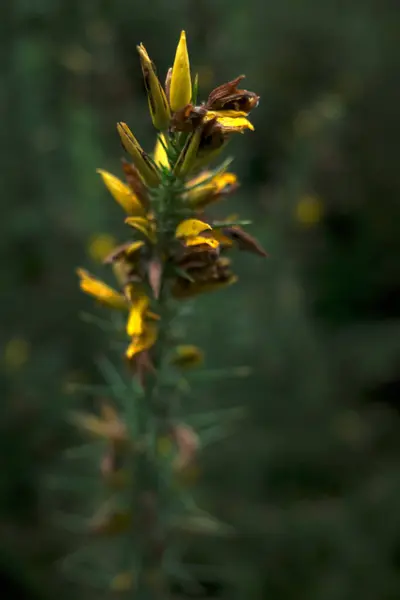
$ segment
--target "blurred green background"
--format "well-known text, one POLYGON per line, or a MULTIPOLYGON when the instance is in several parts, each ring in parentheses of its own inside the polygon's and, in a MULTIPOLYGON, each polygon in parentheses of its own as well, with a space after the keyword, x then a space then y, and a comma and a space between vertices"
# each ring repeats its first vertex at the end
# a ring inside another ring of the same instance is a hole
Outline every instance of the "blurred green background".
POLYGON ((271 255, 266 261, 245 253, 235 256, 240 284, 199 300, 194 318, 188 320, 189 342, 203 345, 212 368, 251 366, 252 375, 200 385, 189 402, 199 410, 245 405, 247 414, 227 438, 204 448, 198 488, 203 507, 236 527, 234 538, 188 539, 189 557, 207 598, 297 600, 398 600, 400 596, 400 389, 399 254, 400 246, 399 91, 398 0, 228 0, 2 0, 0 7, 1 213, 1 426, 0 563, 1 588, 7 599, 102 598, 108 594, 67 577, 58 567, 61 558, 75 548, 75 537, 56 514, 70 504, 49 483, 63 451, 74 442, 65 412, 82 400, 64 394, 70 381, 102 382, 95 361, 110 352, 107 335, 80 319, 79 312, 93 307, 79 291, 74 270, 79 264, 101 274, 97 256, 108 235, 124 242, 121 212, 101 184, 96 167, 120 174, 121 151, 114 124, 126 120, 146 149, 152 150, 153 138, 135 45, 143 41, 162 78, 172 61, 180 30, 186 28, 193 70, 200 73, 200 98, 205 99, 213 86, 246 72, 246 87, 262 95, 253 117, 256 131, 236 138, 230 147, 242 185, 235 197, 217 207, 217 215, 237 212, 254 223, 251 229, 271 255))

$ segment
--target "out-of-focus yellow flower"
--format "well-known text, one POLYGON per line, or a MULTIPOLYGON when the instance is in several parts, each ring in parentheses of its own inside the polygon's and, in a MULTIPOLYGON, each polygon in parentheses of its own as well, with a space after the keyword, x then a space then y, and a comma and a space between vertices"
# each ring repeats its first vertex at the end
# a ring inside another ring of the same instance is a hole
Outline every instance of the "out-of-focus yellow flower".
POLYGON ((145 314, 149 306, 149 298, 144 295, 139 295, 132 304, 127 324, 127 332, 129 336, 140 336, 143 332, 144 326, 144 322, 145 314))
POLYGON ((125 149, 130 155, 134 164, 143 180, 148 187, 157 187, 160 182, 160 176, 155 166, 140 145, 129 128, 125 123, 121 122, 117 124, 117 129, 121 139, 121 141, 125 149))
POLYGON ((171 437, 167 435, 162 435, 164 436, 160 436, 157 440, 157 451, 158 455, 165 458, 171 455, 171 454, 173 450, 173 445, 171 437))
POLYGON ((173 68, 172 69, 169 95, 170 105, 173 112, 178 111, 184 108, 191 101, 192 89, 189 59, 186 41, 186 36, 185 31, 182 30, 176 52, 173 68))
POLYGON ((96 234, 90 237, 88 245, 88 253, 90 257, 94 260, 98 262, 102 262, 110 253, 116 245, 116 241, 114 237, 108 234, 102 233, 104 234, 96 234))
POLYGON ((127 511, 117 510, 108 514, 104 511, 100 511, 98 515, 95 515, 90 524, 90 529, 92 533, 103 535, 111 535, 109 536, 117 535, 124 533, 130 529, 132 522, 132 514, 127 511))
POLYGON ((77 273, 80 279, 80 286, 82 290, 89 295, 93 296, 98 302, 111 308, 122 310, 126 310, 128 306, 125 296, 115 290, 83 269, 77 269, 77 273))
POLYGON ((142 334, 133 337, 129 346, 127 349, 126 354, 127 358, 130 359, 136 355, 152 347, 156 341, 157 337, 157 328, 154 323, 146 322, 143 330, 142 334))
POLYGON ((157 140, 154 152, 154 161, 157 166, 162 167, 170 168, 170 166, 167 154, 165 147, 167 143, 166 139, 164 134, 160 134, 157 139, 157 140))
POLYGON ((307 227, 311 227, 317 224, 321 219, 323 215, 324 209, 321 199, 315 196, 308 195, 301 198, 296 207, 295 211, 295 215, 297 219, 303 226, 307 227))
POLYGON ((125 444, 128 440, 126 427, 112 407, 108 407, 110 412, 103 411, 103 415, 100 417, 96 415, 87 413, 76 413, 72 415, 72 419, 75 425, 76 425, 93 436, 102 438, 112 442, 115 444, 125 444))
POLYGON ((156 243, 156 231, 155 226, 153 222, 145 218, 141 217, 128 217, 125 221, 125 223, 139 231, 149 239, 152 243, 156 243))
POLYGON ((132 191, 129 186, 124 183, 119 179, 110 173, 101 169, 96 170, 101 176, 105 185, 116 201, 117 201, 127 214, 132 215, 143 215, 145 211, 140 201, 132 191))
POLYGON ((154 127, 160 130, 165 130, 168 128, 171 116, 167 99, 165 93, 157 76, 154 64, 152 63, 144 46, 141 44, 137 47, 140 57, 142 70, 146 89, 148 97, 149 108, 154 127))
POLYGON ((198 366, 203 363, 204 359, 204 354, 202 350, 198 347, 194 345, 180 345, 175 348, 175 351, 171 359, 172 364, 183 369, 190 369, 198 366))
POLYGON ((211 171, 203 171, 202 173, 188 182, 188 189, 186 197, 190 206, 196 209, 202 209, 206 206, 216 201, 222 196, 233 192, 238 186, 237 178, 234 173, 226 172, 218 173, 213 177, 211 171), (203 185, 199 185, 204 180, 206 181, 203 185), (189 188, 193 186, 193 190, 189 188))
POLYGON ((29 341, 24 338, 20 337, 15 337, 10 339, 6 345, 4 351, 4 362, 6 367, 11 370, 18 370, 28 361, 30 354, 31 349, 31 345, 29 341))
POLYGON ((118 574, 112 579, 110 586, 113 591, 118 592, 125 592, 131 590, 133 586, 134 581, 134 577, 132 572, 126 571, 118 574))

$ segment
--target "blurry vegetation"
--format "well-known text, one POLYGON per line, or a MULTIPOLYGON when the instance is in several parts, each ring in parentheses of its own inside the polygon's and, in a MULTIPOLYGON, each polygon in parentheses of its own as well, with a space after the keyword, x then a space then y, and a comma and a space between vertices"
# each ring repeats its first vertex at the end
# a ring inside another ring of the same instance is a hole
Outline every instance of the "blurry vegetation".
MULTIPOLYGON (((143 40, 162 74, 181 28, 188 30, 193 66, 209 86, 199 92, 204 98, 215 82, 246 73, 250 87, 262 95, 254 118, 256 131, 235 145, 235 167, 243 182, 231 209, 253 217, 252 231, 272 255, 267 262, 236 259, 242 284, 209 297, 199 305, 189 342, 202 345, 213 368, 251 366, 252 376, 200 384, 187 400, 193 411, 237 405, 247 409, 227 438, 206 446, 198 478, 198 496, 205 507, 237 529, 230 539, 188 536, 185 558, 196 580, 204 584, 203 597, 290 600, 398 600, 400 593, 400 475, 399 402, 400 328, 399 319, 400 181, 398 141, 398 3, 394 0, 244 2, 220 0, 129 2, 125 0, 3 0, 0 7, 2 192, 1 251, 1 439, 0 553, 1 579, 8 598, 103 598, 108 594, 66 579, 59 561, 75 547, 75 537, 58 513, 80 511, 71 499, 49 484, 51 472, 59 472, 60 454, 75 441, 65 418, 67 409, 90 399, 66 394, 70 382, 102 383, 95 361, 110 350, 101 331, 78 318, 80 311, 92 310, 91 302, 79 293, 74 269, 84 256, 95 273, 110 230, 117 240, 123 239, 118 210, 101 185, 96 167, 119 173, 116 120, 128 121, 145 147, 151 130, 135 47, 143 40)), ((177 597, 189 597, 177 586, 177 597)))

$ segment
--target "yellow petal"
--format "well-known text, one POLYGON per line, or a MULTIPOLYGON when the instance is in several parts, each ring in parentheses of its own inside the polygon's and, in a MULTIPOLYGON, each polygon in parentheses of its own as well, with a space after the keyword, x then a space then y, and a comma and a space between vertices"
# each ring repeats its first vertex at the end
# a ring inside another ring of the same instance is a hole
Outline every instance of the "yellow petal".
POLYGON ((133 255, 145 245, 144 241, 136 241, 134 242, 126 248, 126 255, 130 257, 133 255))
POLYGON ((131 308, 127 324, 127 331, 128 335, 133 336, 141 335, 143 331, 144 327, 144 315, 149 305, 149 298, 144 295, 140 295, 134 302, 131 308))
POLYGON ((188 247, 203 245, 205 244, 214 249, 218 248, 219 246, 219 241, 216 239, 203 236, 195 236, 189 238, 185 240, 185 245, 188 247))
POLYGON ((155 166, 151 161, 148 155, 144 151, 126 124, 122 122, 117 124, 117 129, 121 139, 121 141, 125 149, 131 156, 132 160, 144 182, 149 187, 157 187, 160 182, 160 176, 155 166))
POLYGON ((160 134, 157 139, 157 140, 154 152, 154 161, 157 166, 162 167, 170 168, 168 157, 165 148, 167 144, 166 139, 164 134, 160 134))
POLYGON ((180 368, 187 369, 195 367, 199 365, 203 362, 204 358, 204 354, 201 349, 194 345, 180 345, 176 347, 174 354, 171 359, 171 363, 180 368))
POLYGON ((186 219, 180 223, 176 229, 175 234, 175 238, 184 238, 193 237, 207 230, 211 230, 212 228, 209 224, 197 219, 186 219))
POLYGON ((157 329, 154 323, 147 323, 142 334, 138 336, 133 337, 129 346, 126 351, 126 355, 128 359, 132 358, 137 354, 146 350, 152 347, 156 341, 157 337, 157 329))
POLYGON ((121 206, 127 214, 134 215, 140 215, 144 213, 144 209, 139 200, 129 187, 116 177, 110 173, 101 169, 96 170, 101 176, 105 185, 114 198, 121 206))
POLYGON ((187 48, 185 31, 182 31, 177 48, 171 76, 170 89, 170 103, 172 111, 176 112, 180 110, 190 103, 192 92, 189 58, 187 48))
POLYGON ((89 274, 85 269, 77 269, 77 273, 80 279, 80 288, 86 293, 92 296, 101 303, 111 308, 123 310, 127 309, 128 305, 125 297, 112 288, 105 284, 105 283, 89 274))
POLYGON ((240 117, 236 118, 224 116, 218 116, 217 119, 217 123, 221 126, 223 130, 229 133, 237 132, 242 133, 245 129, 249 129, 254 131, 254 127, 248 119, 244 117, 240 117))
POLYGON ((167 99, 165 93, 157 76, 154 65, 150 59, 144 46, 141 43, 137 48, 140 56, 142 71, 145 85, 148 97, 149 108, 154 127, 160 130, 164 130, 168 128, 171 116, 167 99))
POLYGON ((241 117, 247 117, 247 113, 242 111, 228 110, 222 110, 218 111, 208 110, 206 115, 205 116, 204 120, 206 122, 216 117, 217 117, 218 122, 221 118, 230 118, 237 119, 241 117))
POLYGON ((142 233, 153 243, 155 243, 156 239, 155 231, 154 226, 149 220, 143 217, 128 217, 125 221, 128 225, 136 229, 142 233))

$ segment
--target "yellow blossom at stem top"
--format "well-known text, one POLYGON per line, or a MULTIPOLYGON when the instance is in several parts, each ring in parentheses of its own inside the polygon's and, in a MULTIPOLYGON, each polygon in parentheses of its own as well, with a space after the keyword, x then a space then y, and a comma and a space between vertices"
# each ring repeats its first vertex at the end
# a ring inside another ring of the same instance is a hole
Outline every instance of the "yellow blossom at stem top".
POLYGON ((157 76, 154 65, 150 59, 146 50, 142 43, 137 48, 140 56, 142 71, 145 85, 148 97, 149 108, 154 127, 160 130, 165 130, 168 128, 171 116, 167 99, 165 93, 157 76))
POLYGON ((170 86, 170 97, 169 97, 171 109, 175 112, 180 110, 190 103, 192 94, 192 89, 189 59, 187 48, 185 31, 182 31, 176 52, 174 63, 172 70, 170 86))

